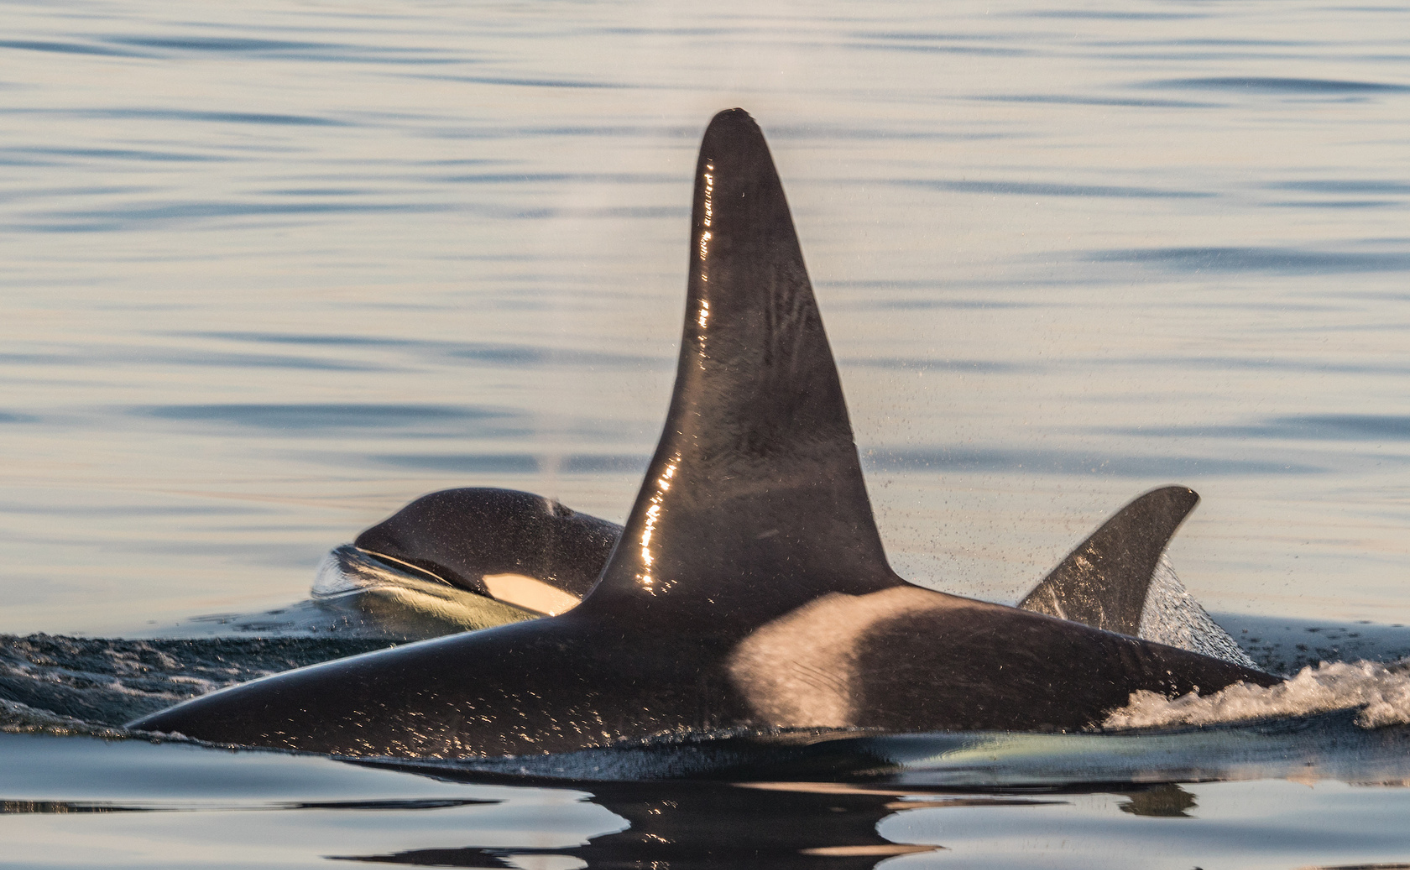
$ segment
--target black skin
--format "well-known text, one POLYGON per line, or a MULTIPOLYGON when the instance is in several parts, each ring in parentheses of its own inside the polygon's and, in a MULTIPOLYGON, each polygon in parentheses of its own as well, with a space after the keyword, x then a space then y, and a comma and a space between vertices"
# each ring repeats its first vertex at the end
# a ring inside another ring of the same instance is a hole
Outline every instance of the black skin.
POLYGON ((1023 608, 1123 634, 1137 636, 1153 572, 1172 535, 1198 502, 1200 497, 1187 487, 1171 486, 1149 491, 1128 504, 1077 547, 1017 605, 1023 608))
POLYGON ((685 327, 674 395, 662 437, 618 546, 593 590, 579 606, 559 616, 443 638, 289 672, 199 698, 131 724, 221 743, 292 748, 350 756, 459 757, 564 752, 654 735, 731 728, 819 726, 815 713, 780 713, 771 707, 776 673, 821 679, 846 702, 846 727, 911 732, 975 729, 1068 730, 1092 726, 1139 689, 1166 694, 1215 690, 1243 680, 1270 686, 1277 678, 1214 659, 1030 612, 920 589, 897 577, 887 562, 869 504, 837 373, 776 171, 759 129, 741 109, 716 115, 705 135, 697 168, 685 327), (804 628, 778 649, 783 671, 737 669, 740 651, 801 621, 804 628), (837 640, 851 676, 809 671, 809 643, 837 640), (833 614, 831 623, 808 622, 820 610, 833 614))

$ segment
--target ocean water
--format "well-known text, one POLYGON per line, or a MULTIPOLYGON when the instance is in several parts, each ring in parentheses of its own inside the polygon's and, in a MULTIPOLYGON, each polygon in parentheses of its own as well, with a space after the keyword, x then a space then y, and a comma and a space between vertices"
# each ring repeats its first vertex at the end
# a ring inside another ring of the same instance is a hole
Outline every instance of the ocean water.
MULTIPOLYGON (((468 484, 524 488, 621 522, 657 436, 671 387, 684 288, 691 172, 701 131, 715 110, 743 105, 761 122, 783 179, 839 366, 886 547, 902 576, 961 593, 1011 602, 1111 511, 1153 485, 1185 483, 1204 498, 1169 550, 1182 582, 1215 615, 1395 629, 1410 611, 1410 10, 1390 3, 1227 2, 674 4, 630 2, 117 4, 0 3, 0 584, 1 665, 91 641, 78 666, 43 671, 70 707, 0 713, 0 866, 308 866, 340 861, 530 868, 673 866, 1372 866, 1410 863, 1404 726, 1362 727, 1350 707, 1284 709, 1272 725, 1197 724, 1165 736, 937 737, 864 746, 825 738, 804 752, 723 742, 736 767, 693 766, 694 748, 650 747, 612 762, 525 771, 409 769, 125 739, 92 710, 126 694, 91 657, 156 675, 168 650, 91 639, 189 635, 193 617, 256 613, 303 600, 322 554, 425 491, 468 484), (709 781, 663 781, 668 772, 707 770, 709 781)), ((201 676, 171 697, 346 650, 275 639, 201 652, 201 676)))

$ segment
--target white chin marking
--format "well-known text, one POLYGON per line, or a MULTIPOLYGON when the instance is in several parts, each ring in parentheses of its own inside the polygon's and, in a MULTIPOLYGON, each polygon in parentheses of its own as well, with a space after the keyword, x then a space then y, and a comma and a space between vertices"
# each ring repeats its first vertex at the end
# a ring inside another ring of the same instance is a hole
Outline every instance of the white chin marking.
POLYGON ((482 581, 494 599, 551 616, 567 611, 580 603, 579 599, 571 594, 529 576, 513 573, 482 575, 482 581))

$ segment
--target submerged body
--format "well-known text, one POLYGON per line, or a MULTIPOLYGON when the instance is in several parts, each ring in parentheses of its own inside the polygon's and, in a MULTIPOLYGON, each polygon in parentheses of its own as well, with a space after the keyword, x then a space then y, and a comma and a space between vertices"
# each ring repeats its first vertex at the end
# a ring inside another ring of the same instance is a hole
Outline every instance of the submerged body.
POLYGON ((136 721, 133 727, 225 743, 284 747, 340 754, 457 757, 569 751, 664 733, 742 728, 853 728, 916 731, 990 729, 1073 730, 1094 724, 1138 690, 1170 695, 1216 690, 1239 681, 1277 683, 1277 678, 1231 663, 1045 615, 926 590, 902 580, 890 569, 874 522, 838 377, 777 174, 759 129, 743 111, 717 115, 705 135, 697 168, 686 319, 675 389, 663 434, 620 541, 583 604, 558 616, 487 629, 302 669, 218 692, 136 721))

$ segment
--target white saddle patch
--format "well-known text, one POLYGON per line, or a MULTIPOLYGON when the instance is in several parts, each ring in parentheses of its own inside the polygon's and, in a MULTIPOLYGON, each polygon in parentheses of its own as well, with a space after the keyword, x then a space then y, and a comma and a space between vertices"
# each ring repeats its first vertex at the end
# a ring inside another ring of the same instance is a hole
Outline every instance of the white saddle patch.
POLYGON ((969 604, 962 599, 907 585, 864 595, 828 594, 761 627, 737 645, 726 665, 733 683, 750 704, 756 717, 774 727, 849 727, 855 724, 854 687, 859 674, 859 644, 877 624, 893 618, 939 608, 969 604))

